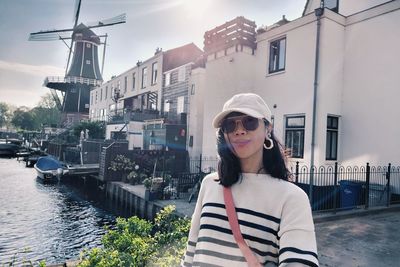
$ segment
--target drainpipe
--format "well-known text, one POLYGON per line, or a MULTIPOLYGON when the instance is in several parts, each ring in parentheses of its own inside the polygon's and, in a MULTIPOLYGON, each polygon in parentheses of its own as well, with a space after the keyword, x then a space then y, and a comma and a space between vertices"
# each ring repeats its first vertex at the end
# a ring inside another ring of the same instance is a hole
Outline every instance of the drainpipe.
POLYGON ((313 191, 314 175, 313 168, 314 164, 315 144, 315 138, 316 116, 317 95, 319 72, 319 61, 320 39, 321 21, 321 17, 324 12, 324 8, 315 8, 315 14, 317 18, 317 26, 316 39, 315 62, 314 78, 313 95, 313 100, 312 123, 312 131, 311 148, 310 171, 310 188, 309 195, 310 203, 313 204, 313 191))

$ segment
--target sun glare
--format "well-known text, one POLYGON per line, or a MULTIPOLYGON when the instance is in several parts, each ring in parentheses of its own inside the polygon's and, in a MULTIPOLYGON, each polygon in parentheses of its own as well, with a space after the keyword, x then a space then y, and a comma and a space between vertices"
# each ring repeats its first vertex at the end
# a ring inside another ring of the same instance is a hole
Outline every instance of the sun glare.
POLYGON ((212 0, 182 0, 184 10, 185 14, 187 14, 188 17, 200 17, 204 16, 210 6, 212 2, 212 0))

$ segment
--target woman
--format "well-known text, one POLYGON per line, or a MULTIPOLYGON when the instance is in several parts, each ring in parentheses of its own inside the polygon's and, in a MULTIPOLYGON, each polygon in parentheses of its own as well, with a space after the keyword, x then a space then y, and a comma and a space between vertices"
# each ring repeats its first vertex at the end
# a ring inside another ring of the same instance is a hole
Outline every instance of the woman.
POLYGON ((225 103, 222 111, 213 119, 213 125, 217 130, 218 153, 220 158, 218 172, 209 175, 203 180, 195 210, 193 215, 186 254, 182 266, 248 266, 244 253, 238 246, 232 232, 225 207, 223 187, 230 188, 232 195, 241 234, 243 238, 258 262, 263 266, 318 266, 318 261, 314 228, 311 211, 307 196, 300 188, 288 181, 289 173, 285 165, 285 159, 282 148, 273 135, 271 124, 271 111, 260 96, 248 93, 235 95, 225 103))

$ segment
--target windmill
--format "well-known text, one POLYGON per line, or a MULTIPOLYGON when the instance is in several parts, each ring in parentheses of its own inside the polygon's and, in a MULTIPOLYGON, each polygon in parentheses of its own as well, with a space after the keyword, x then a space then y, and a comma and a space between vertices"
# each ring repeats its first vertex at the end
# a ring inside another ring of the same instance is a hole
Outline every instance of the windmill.
POLYGON ((126 22, 126 14, 122 14, 112 18, 86 24, 78 23, 81 6, 81 0, 76 0, 74 12, 74 24, 72 28, 53 30, 49 30, 30 33, 29 41, 45 41, 60 40, 68 47, 69 51, 66 70, 64 77, 45 77, 44 86, 48 87, 57 105, 62 112, 62 126, 70 126, 82 120, 88 118, 90 93, 91 88, 102 85, 103 80, 102 75, 104 67, 105 52, 106 50, 107 34, 103 35, 97 35, 90 29, 115 25, 126 22), (98 48, 99 45, 104 45, 101 72, 99 67, 98 48), (60 91, 63 97, 61 102, 56 91, 60 91), (104 42, 101 42, 101 38, 104 38, 104 42), (69 46, 67 40, 71 40, 69 46), (72 60, 70 65, 71 55, 72 60))

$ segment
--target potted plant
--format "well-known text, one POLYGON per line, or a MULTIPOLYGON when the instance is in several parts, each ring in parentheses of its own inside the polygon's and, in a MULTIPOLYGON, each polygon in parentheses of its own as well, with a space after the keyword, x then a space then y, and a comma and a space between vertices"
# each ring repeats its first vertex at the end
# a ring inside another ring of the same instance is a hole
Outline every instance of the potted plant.
POLYGON ((145 194, 145 199, 147 200, 151 200, 160 199, 163 191, 164 183, 164 182, 162 177, 156 177, 154 178, 147 178, 143 180, 143 185, 144 185, 146 189, 145 194), (146 199, 146 194, 148 194, 148 199, 146 199))

